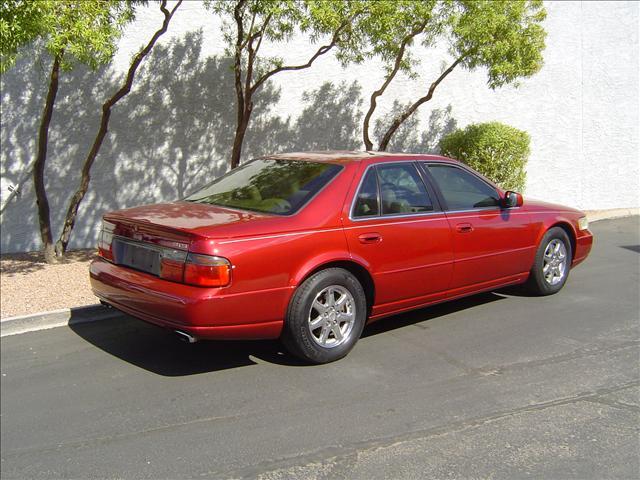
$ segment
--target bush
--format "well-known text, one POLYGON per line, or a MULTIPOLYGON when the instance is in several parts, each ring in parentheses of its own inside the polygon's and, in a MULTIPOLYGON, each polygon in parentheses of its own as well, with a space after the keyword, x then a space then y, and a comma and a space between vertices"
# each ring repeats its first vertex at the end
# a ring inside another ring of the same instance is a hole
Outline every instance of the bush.
POLYGON ((440 143, 440 150, 443 155, 460 160, 490 179, 503 188, 520 192, 524 191, 526 175, 525 168, 530 151, 530 138, 528 133, 498 122, 472 124, 463 129, 458 129, 443 137, 440 143))

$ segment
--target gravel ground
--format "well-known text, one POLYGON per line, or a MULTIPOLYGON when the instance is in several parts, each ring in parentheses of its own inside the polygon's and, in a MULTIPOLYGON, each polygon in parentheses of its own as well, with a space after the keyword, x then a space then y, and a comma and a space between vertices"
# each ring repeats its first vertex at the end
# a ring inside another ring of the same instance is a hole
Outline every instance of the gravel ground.
POLYGON ((0 256, 0 295, 1 318, 35 313, 99 303, 90 288, 88 269, 89 263, 96 253, 95 249, 69 251, 64 263, 49 265, 44 262, 43 256, 39 253, 7 254, 0 256))

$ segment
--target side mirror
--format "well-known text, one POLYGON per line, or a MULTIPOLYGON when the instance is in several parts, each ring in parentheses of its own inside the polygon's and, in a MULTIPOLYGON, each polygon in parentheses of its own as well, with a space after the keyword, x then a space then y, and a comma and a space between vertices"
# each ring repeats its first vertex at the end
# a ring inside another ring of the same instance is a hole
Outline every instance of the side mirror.
POLYGON ((508 208, 519 207, 523 205, 523 196, 519 193, 511 191, 507 191, 503 198, 503 207, 508 208))

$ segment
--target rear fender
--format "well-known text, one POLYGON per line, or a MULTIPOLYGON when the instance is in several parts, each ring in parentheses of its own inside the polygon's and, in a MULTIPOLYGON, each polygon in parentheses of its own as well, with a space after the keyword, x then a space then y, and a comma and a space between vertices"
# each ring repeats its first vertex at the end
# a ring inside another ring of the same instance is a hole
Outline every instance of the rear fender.
POLYGON ((357 263, 366 269, 367 265, 357 260, 353 259, 347 251, 331 251, 315 257, 306 261, 290 278, 290 282, 289 285, 294 287, 299 285, 308 277, 310 273, 325 265, 337 262, 346 262, 357 263))

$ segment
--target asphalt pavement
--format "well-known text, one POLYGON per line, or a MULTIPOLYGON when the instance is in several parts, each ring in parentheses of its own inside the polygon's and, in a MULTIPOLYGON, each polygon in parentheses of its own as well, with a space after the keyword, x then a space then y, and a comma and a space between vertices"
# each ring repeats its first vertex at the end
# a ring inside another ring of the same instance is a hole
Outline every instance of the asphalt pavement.
POLYGON ((283 353, 276 342, 202 342, 189 346, 163 330, 125 316, 1 338, 1 478, 348 478, 554 478, 640 478, 640 230, 638 217, 594 222, 595 247, 587 261, 572 271, 566 287, 557 295, 540 298, 526 296, 516 289, 489 293, 393 317, 369 326, 354 350, 344 360, 324 366, 303 366, 283 353))

